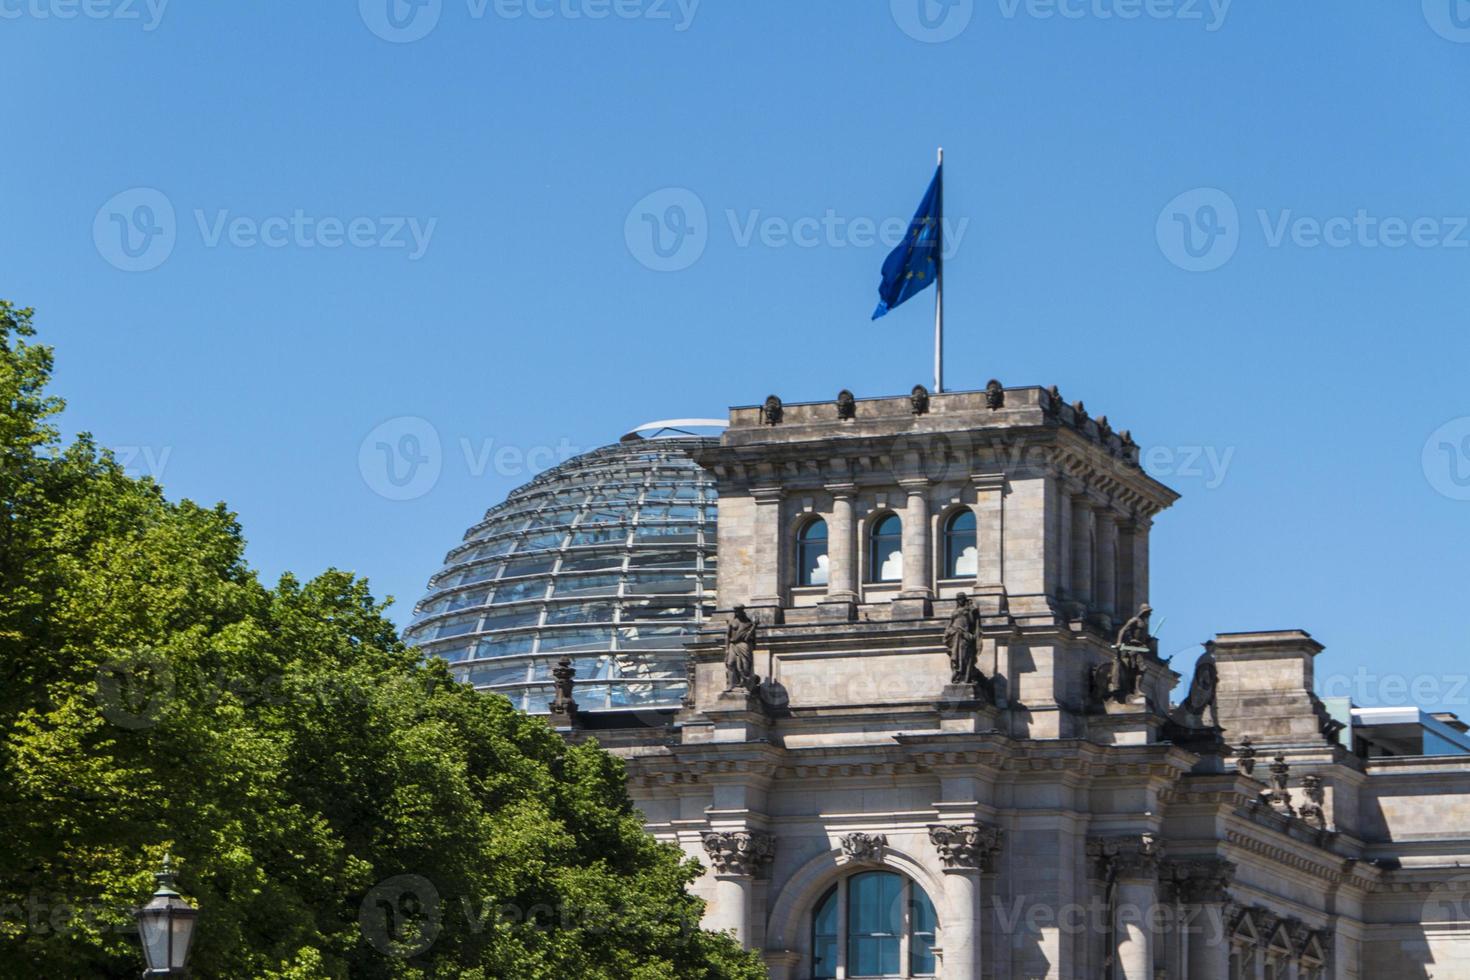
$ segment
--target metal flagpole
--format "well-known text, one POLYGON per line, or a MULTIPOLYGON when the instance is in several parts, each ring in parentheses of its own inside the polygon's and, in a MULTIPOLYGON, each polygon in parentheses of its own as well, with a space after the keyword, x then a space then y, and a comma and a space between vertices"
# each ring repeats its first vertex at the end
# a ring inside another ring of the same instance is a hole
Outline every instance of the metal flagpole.
POLYGON ((936 231, 937 240, 936 263, 936 309, 935 332, 935 393, 944 393, 943 374, 943 184, 942 169, 944 153, 942 146, 938 151, 938 163, 940 173, 938 209, 939 227, 936 231))

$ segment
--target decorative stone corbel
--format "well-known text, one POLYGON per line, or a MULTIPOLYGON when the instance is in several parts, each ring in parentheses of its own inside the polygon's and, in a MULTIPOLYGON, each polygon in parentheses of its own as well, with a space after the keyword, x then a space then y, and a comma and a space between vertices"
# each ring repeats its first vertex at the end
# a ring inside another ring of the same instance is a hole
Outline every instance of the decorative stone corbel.
POLYGON ((840 836, 840 845, 843 855, 853 861, 868 863, 881 863, 888 842, 886 835, 855 832, 840 836))
POLYGON ((937 825, 929 827, 929 836, 937 851, 941 862, 946 870, 968 870, 993 871, 995 859, 1003 845, 1004 831, 986 824, 937 825))
POLYGON ((732 832, 704 832, 703 845, 712 865, 717 873, 753 877, 758 875, 772 862, 774 854, 774 840, 771 834, 761 831, 736 831, 732 832))

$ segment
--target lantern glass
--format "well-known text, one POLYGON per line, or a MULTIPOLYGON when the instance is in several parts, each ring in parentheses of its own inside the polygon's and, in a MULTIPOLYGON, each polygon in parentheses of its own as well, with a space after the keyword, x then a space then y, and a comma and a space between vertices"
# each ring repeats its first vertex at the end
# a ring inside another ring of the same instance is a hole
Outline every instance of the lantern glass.
POLYGON ((173 970, 182 971, 187 965, 187 959, 191 944, 193 930, 197 913, 194 909, 185 908, 175 910, 170 920, 171 936, 169 965, 173 970))
POLYGON ((147 967, 144 977, 178 977, 184 975, 198 912, 173 889, 172 875, 166 865, 164 872, 158 875, 159 887, 147 905, 137 911, 136 916, 147 967))
POLYGON ((167 908, 155 908, 153 902, 150 906, 141 911, 138 917, 144 952, 149 973, 152 974, 169 969, 171 931, 169 925, 169 913, 167 908))

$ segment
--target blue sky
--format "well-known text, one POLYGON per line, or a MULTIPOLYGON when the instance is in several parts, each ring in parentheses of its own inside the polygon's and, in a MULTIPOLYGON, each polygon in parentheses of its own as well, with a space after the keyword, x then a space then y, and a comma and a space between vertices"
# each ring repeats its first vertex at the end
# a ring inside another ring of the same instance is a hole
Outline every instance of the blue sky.
POLYGON ((37 308, 72 431, 87 428, 178 497, 228 501, 245 522, 252 561, 267 577, 340 565, 368 576, 404 620, 445 550, 533 467, 608 442, 648 418, 714 414, 777 392, 789 400, 898 393, 930 378, 930 304, 925 296, 872 325, 884 221, 911 215, 943 144, 955 252, 946 269, 949 385, 1051 384, 1136 434, 1159 477, 1185 495, 1155 526, 1153 591, 1166 650, 1183 656, 1215 631, 1304 627, 1328 645, 1318 675, 1364 704, 1418 700, 1469 714, 1466 549, 1470 518, 1470 201, 1463 164, 1470 155, 1470 4, 1459 0, 1235 2, 1220 0, 741 0, 449 0, 304 3, 217 4, 123 0, 0 0, 0 102, 10 144, 0 171, 0 294, 37 308), (431 461, 417 482, 394 488, 371 458, 383 436, 431 461))

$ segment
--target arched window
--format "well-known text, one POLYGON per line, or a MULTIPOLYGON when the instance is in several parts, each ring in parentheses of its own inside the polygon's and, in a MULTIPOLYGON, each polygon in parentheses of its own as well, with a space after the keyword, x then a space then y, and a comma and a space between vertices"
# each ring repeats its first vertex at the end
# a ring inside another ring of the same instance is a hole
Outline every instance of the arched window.
POLYGON ((827 523, 819 518, 814 518, 803 527, 798 535, 797 548, 797 585, 802 586, 827 585, 829 578, 828 539, 827 523))
POLYGON ((810 976, 816 980, 838 977, 839 967, 848 978, 909 978, 934 977, 936 968, 933 950, 936 938, 937 918, 933 905, 923 890, 910 880, 893 872, 871 871, 849 876, 830 889, 818 904, 812 918, 812 967, 810 976))
POLYGON ((901 581, 903 576, 902 535, 902 522, 898 516, 890 513, 875 521, 871 529, 868 568, 868 582, 892 582, 901 581))
POLYGON ((946 522, 944 532, 944 578, 974 578, 978 571, 978 558, 976 518, 972 510, 967 508, 956 511, 946 522))

